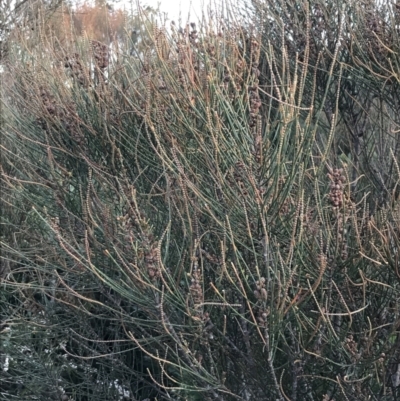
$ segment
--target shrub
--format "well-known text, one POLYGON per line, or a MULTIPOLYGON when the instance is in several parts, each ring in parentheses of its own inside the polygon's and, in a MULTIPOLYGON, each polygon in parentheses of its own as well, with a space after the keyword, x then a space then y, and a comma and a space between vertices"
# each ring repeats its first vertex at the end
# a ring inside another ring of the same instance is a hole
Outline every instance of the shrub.
POLYGON ((139 58, 130 55, 129 46, 108 47, 96 41, 78 40, 62 50, 43 38, 40 49, 23 49, 10 55, 3 98, 3 226, 2 253, 5 325, 1 335, 6 338, 3 398, 97 400, 125 399, 224 400, 358 400, 365 399, 396 400, 400 389, 399 282, 399 124, 399 82, 394 66, 398 64, 398 37, 394 21, 396 10, 367 38, 365 32, 371 14, 349 1, 336 13, 324 5, 278 1, 266 9, 256 3, 257 15, 243 20, 215 18, 180 29, 152 26, 151 44, 139 58), (379 58, 377 46, 390 55, 379 58))

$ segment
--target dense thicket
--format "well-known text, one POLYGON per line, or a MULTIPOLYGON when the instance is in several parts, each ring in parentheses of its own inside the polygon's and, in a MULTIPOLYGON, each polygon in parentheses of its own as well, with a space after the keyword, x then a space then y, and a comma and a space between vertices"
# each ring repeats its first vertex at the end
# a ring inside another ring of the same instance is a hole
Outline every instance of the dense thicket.
POLYGON ((201 24, 166 28, 147 21, 149 41, 143 42, 140 52, 132 52, 132 41, 113 40, 110 45, 79 35, 61 45, 43 26, 39 46, 32 47, 27 37, 17 35, 2 75, 2 167, 1 308, 2 370, 0 400, 292 400, 400 400, 400 185, 399 6, 342 0, 331 2, 279 0, 253 3, 255 10, 239 18, 234 9, 223 18, 212 17, 201 24))

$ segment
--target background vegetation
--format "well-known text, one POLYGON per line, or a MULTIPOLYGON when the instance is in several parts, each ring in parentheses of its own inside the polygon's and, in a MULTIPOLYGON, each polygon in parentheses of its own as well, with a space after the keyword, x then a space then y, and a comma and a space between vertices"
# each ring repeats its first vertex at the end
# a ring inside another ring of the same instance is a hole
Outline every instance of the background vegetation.
POLYGON ((400 186, 399 5, 347 0, 317 1, 254 1, 252 10, 227 8, 223 17, 213 16, 197 24, 163 26, 151 17, 151 10, 133 15, 110 11, 99 5, 84 13, 80 20, 65 4, 49 19, 36 19, 34 31, 13 26, 3 60, 1 126, 1 316, 1 363, 0 400, 316 400, 400 400, 400 186), (91 23, 99 17, 103 25, 91 23))

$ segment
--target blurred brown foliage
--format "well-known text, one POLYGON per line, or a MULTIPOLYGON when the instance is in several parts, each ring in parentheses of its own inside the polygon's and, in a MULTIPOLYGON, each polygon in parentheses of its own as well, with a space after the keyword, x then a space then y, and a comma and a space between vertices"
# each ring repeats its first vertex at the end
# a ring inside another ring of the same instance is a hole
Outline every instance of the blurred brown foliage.
POLYGON ((109 9, 108 6, 83 4, 74 9, 64 6, 60 6, 58 10, 51 15, 46 25, 46 31, 52 32, 61 43, 71 40, 74 33, 80 35, 84 34, 90 39, 104 42, 108 44, 114 40, 123 37, 124 33, 125 22, 127 17, 127 13, 120 9, 114 11, 109 9))
POLYGON ((74 27, 78 33, 84 33, 91 39, 109 43, 113 41, 114 39, 123 37, 124 33, 125 22, 127 17, 127 13, 120 9, 114 11, 105 5, 99 5, 91 6, 87 4, 84 4, 77 8, 72 15, 72 20, 74 27))

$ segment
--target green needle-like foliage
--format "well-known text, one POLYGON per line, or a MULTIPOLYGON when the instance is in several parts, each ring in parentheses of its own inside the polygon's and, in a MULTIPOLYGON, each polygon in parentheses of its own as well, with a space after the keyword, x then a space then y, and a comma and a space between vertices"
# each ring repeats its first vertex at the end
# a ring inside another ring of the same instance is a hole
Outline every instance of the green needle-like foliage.
POLYGON ((230 17, 208 19, 199 25, 162 27, 148 23, 150 43, 141 55, 131 55, 129 45, 110 46, 80 38, 63 49, 43 34, 40 48, 31 48, 21 40, 5 66, 2 105, 2 198, 1 310, 2 372, 0 400, 286 400, 396 400, 400 398, 400 185, 399 8, 342 0, 336 3, 277 0, 255 3, 256 14, 239 19, 232 8, 230 17))

